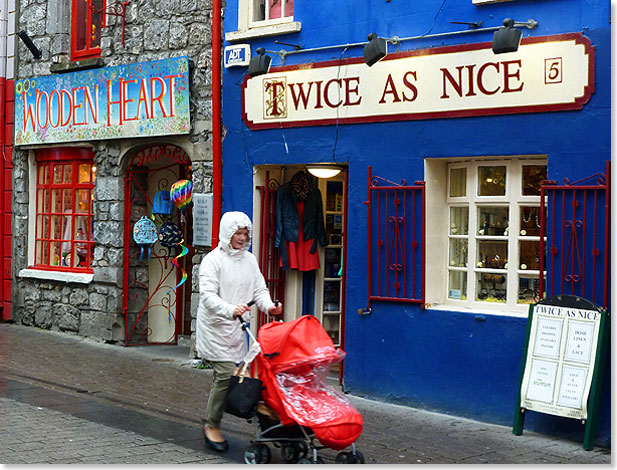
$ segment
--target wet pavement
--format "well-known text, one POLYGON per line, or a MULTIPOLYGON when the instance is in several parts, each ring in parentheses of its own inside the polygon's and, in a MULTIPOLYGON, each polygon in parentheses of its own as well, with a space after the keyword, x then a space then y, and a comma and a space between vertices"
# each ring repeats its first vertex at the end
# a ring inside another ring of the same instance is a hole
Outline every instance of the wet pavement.
MULTIPOLYGON (((211 379, 211 371, 196 367, 197 362, 188 359, 188 347, 176 346, 126 347, 98 343, 75 336, 9 324, 0 324, 0 464, 46 463, 119 464, 149 464, 243 463, 243 451, 254 436, 253 424, 230 415, 225 417, 222 429, 230 444, 229 452, 217 454, 204 447, 201 425, 211 379)), ((372 464, 476 464, 481 463, 504 464, 611 464, 611 450, 598 447, 586 452, 580 443, 524 431, 523 436, 514 436, 510 427, 494 425, 348 396, 365 420, 364 431, 356 443, 366 462, 372 464)), ((336 451, 319 451, 326 463, 333 463, 336 451)), ((272 463, 283 463, 279 449, 272 448, 272 463)))

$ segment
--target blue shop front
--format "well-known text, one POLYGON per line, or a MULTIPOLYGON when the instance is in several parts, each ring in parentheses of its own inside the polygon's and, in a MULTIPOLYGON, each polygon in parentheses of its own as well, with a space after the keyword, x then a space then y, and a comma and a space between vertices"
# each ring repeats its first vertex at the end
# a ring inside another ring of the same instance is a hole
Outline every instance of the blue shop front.
MULTIPOLYGON (((510 426, 516 409, 530 304, 560 294, 579 296, 607 309, 610 301, 610 11, 607 2, 571 0, 559 2, 494 2, 469 0, 453 3, 430 0, 415 2, 412 9, 404 2, 349 1, 315 8, 313 2, 282 0, 236 0, 226 5, 223 99, 222 211, 242 210, 254 220, 254 249, 273 295, 283 301, 286 321, 308 313, 317 316, 334 341, 348 353, 339 374, 345 390, 354 395, 510 426), (300 239, 287 239, 284 214, 293 212, 299 219, 300 239), (495 33, 515 39, 503 48, 493 43, 495 33), (246 69, 252 55, 251 74, 246 69)), ((582 441, 584 420, 530 411, 525 424, 526 429, 582 441)), ((610 360, 602 389, 596 444, 610 447, 610 360)))

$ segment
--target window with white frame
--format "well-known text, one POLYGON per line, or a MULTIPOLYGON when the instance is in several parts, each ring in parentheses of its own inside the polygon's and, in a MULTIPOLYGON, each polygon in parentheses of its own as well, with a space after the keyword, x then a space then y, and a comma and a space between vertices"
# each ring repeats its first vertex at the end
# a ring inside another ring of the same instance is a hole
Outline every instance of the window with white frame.
POLYGON ((294 20, 294 0, 238 0, 238 30, 225 33, 225 39, 231 42, 259 37, 269 36, 299 32, 301 29, 301 23, 294 20))
POLYGON ((451 161, 442 166, 441 174, 445 177, 445 184, 439 188, 447 193, 442 197, 445 222, 439 228, 440 234, 434 232, 427 235, 444 242, 446 250, 438 262, 446 264, 439 270, 445 278, 445 289, 437 297, 442 304, 476 309, 526 313, 528 304, 539 300, 540 230, 540 182, 546 179, 547 167, 545 159, 521 158, 451 161))

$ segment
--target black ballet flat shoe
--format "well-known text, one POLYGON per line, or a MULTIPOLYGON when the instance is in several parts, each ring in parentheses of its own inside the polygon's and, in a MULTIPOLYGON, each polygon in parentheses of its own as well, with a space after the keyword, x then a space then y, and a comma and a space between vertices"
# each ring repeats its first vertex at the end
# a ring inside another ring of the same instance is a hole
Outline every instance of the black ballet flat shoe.
POLYGON ((213 450, 220 453, 227 451, 229 446, 228 447, 228 442, 225 440, 221 442, 213 441, 208 438, 204 428, 203 433, 204 439, 207 446, 208 446, 213 450))

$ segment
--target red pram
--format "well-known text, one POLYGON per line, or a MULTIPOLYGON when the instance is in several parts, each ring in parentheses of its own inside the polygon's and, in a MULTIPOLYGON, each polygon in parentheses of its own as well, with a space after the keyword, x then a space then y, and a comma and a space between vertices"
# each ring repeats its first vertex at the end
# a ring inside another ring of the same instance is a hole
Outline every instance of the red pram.
POLYGON ((341 361, 346 354, 340 349, 335 348, 331 339, 316 317, 307 315, 290 322, 273 322, 265 324, 259 329, 257 339, 262 351, 256 358, 258 374, 264 385, 262 397, 266 405, 276 412, 280 421, 273 421, 258 413, 259 426, 261 430, 252 446, 245 451, 245 461, 252 463, 266 463, 269 459, 269 450, 264 442, 270 442, 282 447, 282 454, 286 462, 312 463, 321 461, 316 452, 318 448, 314 443, 314 437, 325 447, 340 451, 352 444, 352 452, 340 452, 335 460, 339 463, 363 463, 364 459, 353 444, 362 432, 363 420, 359 412, 355 410, 343 393, 325 383, 330 366, 341 361), (305 458, 310 448, 312 454, 305 458))

